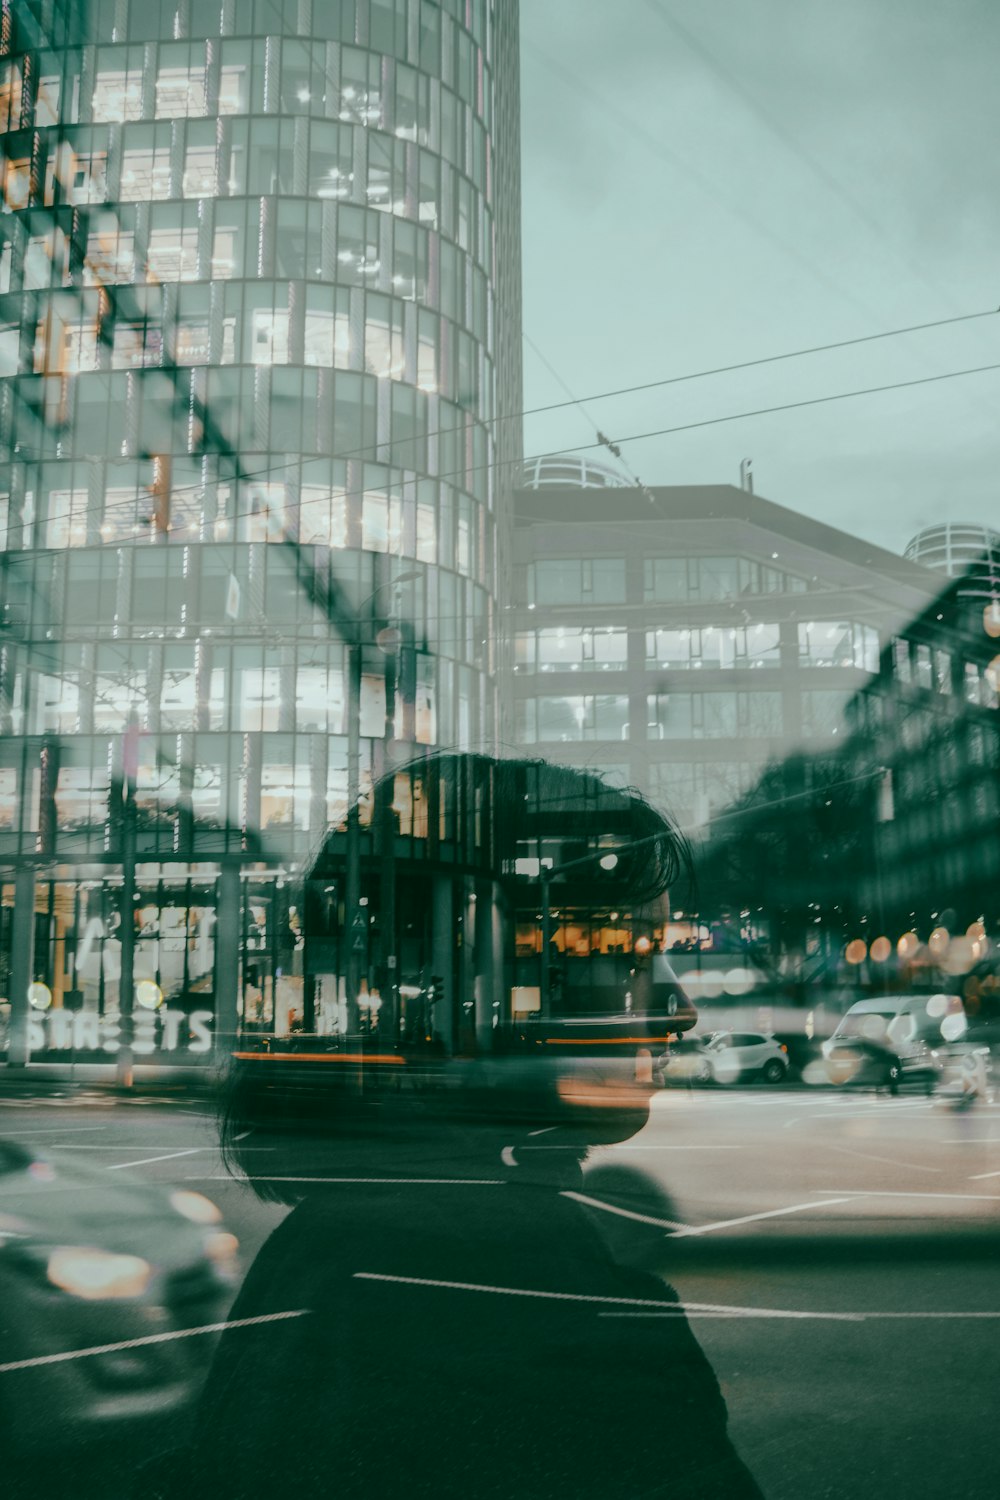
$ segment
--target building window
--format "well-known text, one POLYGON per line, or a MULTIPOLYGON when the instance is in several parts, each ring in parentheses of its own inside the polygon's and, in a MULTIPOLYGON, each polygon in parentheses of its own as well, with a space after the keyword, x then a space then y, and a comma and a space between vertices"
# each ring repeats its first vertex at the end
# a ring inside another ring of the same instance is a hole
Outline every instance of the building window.
POLYGON ((798 625, 799 657, 800 665, 812 667, 854 667, 876 674, 879 666, 879 644, 877 631, 872 627, 856 623, 829 621, 812 621, 798 625))
POLYGON ((701 739, 749 737, 779 737, 783 731, 782 694, 775 692, 690 692, 650 694, 647 699, 647 721, 649 737, 667 739, 701 739))
POLYGON ((575 559, 564 560, 541 560, 529 566, 529 593, 530 601, 544 606, 581 603, 610 604, 625 602, 625 563, 623 558, 575 559))
POLYGON ((628 698, 624 695, 587 695, 547 697, 531 704, 531 711, 524 715, 521 727, 524 742, 552 743, 606 740, 620 741, 628 736, 628 698))
POLYGON ((827 738, 843 734, 845 723, 845 710, 848 700, 848 694, 844 692, 813 690, 807 690, 802 693, 802 728, 804 736, 811 738, 827 738))

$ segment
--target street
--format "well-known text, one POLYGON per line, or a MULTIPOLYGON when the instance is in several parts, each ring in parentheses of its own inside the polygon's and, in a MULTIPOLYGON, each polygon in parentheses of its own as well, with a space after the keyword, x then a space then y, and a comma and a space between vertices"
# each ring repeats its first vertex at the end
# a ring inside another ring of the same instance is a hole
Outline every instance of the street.
MULTIPOLYGON (((901 1494, 916 1500, 953 1493, 986 1498, 1000 1493, 1000 1465, 993 1428, 993 1396, 1000 1373, 1000 1283, 996 1274, 1000 1193, 1000 1105, 983 1103, 965 1116, 934 1100, 749 1088, 741 1090, 668 1090, 655 1095, 648 1125, 628 1143, 593 1151, 580 1197, 619 1255, 654 1268, 673 1286, 727 1399, 733 1443, 769 1500, 901 1494)), ((262 1202, 224 1169, 209 1107, 188 1099, 119 1099, 97 1091, 0 1099, 0 1140, 87 1165, 120 1188, 144 1184, 203 1193, 220 1206, 225 1228, 238 1236, 244 1272, 288 1208, 262 1202)), ((0 1413, 9 1405, 4 1392, 31 1373, 0 1356, 0 1413)), ((518 1154, 560 1152, 558 1129, 537 1133, 518 1154)), ((676 1315, 645 1308, 608 1306, 597 1316, 636 1319, 676 1315)), ((670 1466, 670 1414, 665 1411, 662 1433, 637 1433, 635 1441, 656 1443, 670 1466)), ((98 1460, 92 1493, 126 1496, 127 1482, 101 1474, 98 1460)), ((189 1335, 206 1370, 214 1341, 207 1335, 189 1335)), ((61 1353, 89 1359, 68 1333, 61 1353)), ((74 1413, 62 1412, 59 1421, 71 1430, 74 1413)), ((184 1440, 175 1420, 169 1440, 184 1440)), ((299 1309, 290 1287, 288 1311, 299 1309)))

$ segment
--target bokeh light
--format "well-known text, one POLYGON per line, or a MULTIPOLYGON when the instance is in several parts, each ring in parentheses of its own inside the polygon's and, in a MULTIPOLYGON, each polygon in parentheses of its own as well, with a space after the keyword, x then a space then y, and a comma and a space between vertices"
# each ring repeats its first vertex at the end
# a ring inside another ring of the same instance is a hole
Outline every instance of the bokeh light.
POLYGON ((904 960, 912 959, 916 954, 920 946, 919 936, 913 931, 908 931, 899 938, 897 945, 897 954, 904 960))
POLYGON ((928 940, 928 949, 935 959, 942 958, 947 954, 951 942, 949 930, 941 925, 933 929, 928 940))
POLYGON ((845 959, 849 964, 858 965, 864 962, 868 952, 867 945, 863 939, 857 938, 848 943, 845 950, 845 959))

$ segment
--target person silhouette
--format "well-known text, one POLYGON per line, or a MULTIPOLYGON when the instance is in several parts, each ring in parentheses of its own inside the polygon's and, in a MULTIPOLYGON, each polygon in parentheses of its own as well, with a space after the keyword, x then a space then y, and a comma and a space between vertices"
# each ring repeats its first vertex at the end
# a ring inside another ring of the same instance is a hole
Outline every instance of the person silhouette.
MULTIPOLYGON (((237 1062, 227 1085, 223 1125, 226 1158, 259 1196, 293 1205, 249 1270, 209 1372, 192 1441, 143 1491, 177 1500, 349 1497, 371 1500, 401 1492, 417 1500, 494 1497, 498 1500, 643 1500, 652 1496, 750 1500, 760 1491, 728 1440, 725 1401, 673 1290, 655 1275, 612 1255, 578 1197, 587 1150, 631 1138, 647 1118, 653 1076, 644 1040, 656 1031, 655 1017, 632 1014, 625 1044, 573 1047, 573 1024, 540 1018, 525 1047, 498 1047, 486 1057, 449 1057, 393 1066, 382 1037, 372 1064, 314 1063, 315 1077, 297 1066, 287 1075, 249 1054, 237 1062), (542 1130, 549 1150, 531 1149, 542 1130)), ((641 858, 621 860, 613 893, 617 908, 648 899, 681 864, 676 830, 633 793, 615 793, 646 839, 641 858)), ((547 770, 547 796, 559 788, 600 800, 597 777, 547 770)), ((527 805, 500 798, 506 838, 518 841, 527 805)), ((503 770, 507 793, 516 767, 503 770)))

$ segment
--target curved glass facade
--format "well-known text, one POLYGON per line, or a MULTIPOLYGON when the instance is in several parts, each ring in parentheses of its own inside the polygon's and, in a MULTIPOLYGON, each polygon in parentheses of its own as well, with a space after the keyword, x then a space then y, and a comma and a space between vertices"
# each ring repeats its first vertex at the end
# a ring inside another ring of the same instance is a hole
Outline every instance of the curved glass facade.
POLYGON ((150 880, 213 873, 226 860, 284 870, 345 820, 353 722, 361 781, 429 746, 492 749, 497 733, 496 596, 505 565, 505 486, 520 458, 520 358, 517 5, 508 0, 32 0, 2 7, 0 30, 0 540, 4 621, 0 665, 0 859, 54 862, 63 874, 120 860, 121 783, 133 763, 136 858, 149 861, 150 880))
POLYGON ((979 596, 995 599, 1000 595, 1000 535, 993 529, 972 523, 948 522, 924 529, 911 539, 905 550, 905 556, 912 561, 963 580, 960 592, 967 596, 979 596))

